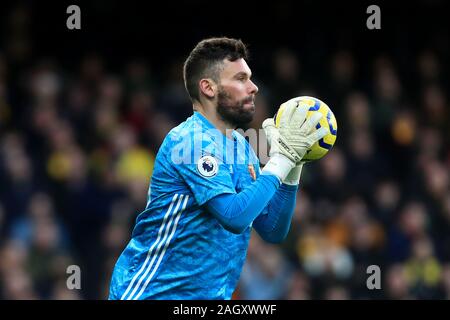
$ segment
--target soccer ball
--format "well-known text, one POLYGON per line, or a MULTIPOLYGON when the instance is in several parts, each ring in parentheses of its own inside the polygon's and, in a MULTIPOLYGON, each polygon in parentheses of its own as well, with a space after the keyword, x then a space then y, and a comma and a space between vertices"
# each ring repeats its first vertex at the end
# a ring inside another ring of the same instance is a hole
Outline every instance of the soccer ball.
MULTIPOLYGON (((337 137, 337 121, 331 109, 322 101, 316 98, 308 96, 302 96, 291 99, 297 102, 297 106, 305 106, 310 108, 307 114, 307 119, 315 112, 319 112, 324 115, 315 128, 325 127, 329 129, 328 134, 313 145, 310 148, 301 160, 307 162, 321 159, 324 156, 332 149, 337 137)), ((278 127, 279 123, 277 116, 278 112, 274 115, 275 126, 278 127)))

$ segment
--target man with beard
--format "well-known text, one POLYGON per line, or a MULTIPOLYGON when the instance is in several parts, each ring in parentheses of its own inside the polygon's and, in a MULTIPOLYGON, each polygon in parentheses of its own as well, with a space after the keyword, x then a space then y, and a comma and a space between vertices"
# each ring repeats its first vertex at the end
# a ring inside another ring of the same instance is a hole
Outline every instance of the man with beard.
POLYGON ((252 227, 266 241, 276 243, 282 241, 287 235, 295 205, 296 195, 302 167, 301 159, 311 145, 324 136, 325 132, 314 129, 319 119, 305 120, 307 110, 298 111, 295 105, 289 105, 283 109, 283 127, 287 134, 283 138, 271 119, 265 120, 265 129, 271 145, 269 161, 261 172, 258 159, 249 143, 233 129, 251 122, 255 111, 254 100, 259 88, 251 81, 251 71, 246 61, 248 55, 246 46, 239 40, 226 38, 213 38, 200 41, 187 58, 184 65, 184 79, 186 88, 193 104, 194 114, 167 134, 158 152, 149 189, 146 208, 137 218, 131 239, 116 263, 111 280, 109 299, 135 300, 142 299, 230 299, 236 287, 245 259, 252 227), (297 112, 301 117, 291 124, 287 119, 297 112), (289 136, 288 129, 296 133, 289 136), (304 133, 295 131, 301 127, 304 133))

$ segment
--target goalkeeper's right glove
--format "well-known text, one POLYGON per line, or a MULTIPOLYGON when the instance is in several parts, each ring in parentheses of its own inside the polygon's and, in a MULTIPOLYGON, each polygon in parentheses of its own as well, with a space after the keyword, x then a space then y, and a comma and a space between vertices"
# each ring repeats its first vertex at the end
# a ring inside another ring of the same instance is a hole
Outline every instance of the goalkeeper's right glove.
POLYGON ((266 123, 266 126, 273 125, 280 130, 280 135, 286 139, 290 146, 292 146, 299 156, 303 158, 312 145, 322 138, 328 133, 328 129, 324 126, 316 130, 316 126, 324 115, 318 112, 313 112, 311 116, 307 119, 307 114, 309 110, 309 106, 298 105, 298 98, 294 98, 282 104, 275 116, 275 123, 266 123))
MULTIPOLYGON (((289 185, 298 185, 300 180, 302 170, 303 166, 303 162, 301 162, 291 169, 284 179, 282 179, 282 183, 289 185)), ((273 148, 272 147, 272 142, 273 136, 278 134, 279 136, 279 131, 275 126, 270 124, 270 122, 274 120, 272 119, 268 119, 268 123, 263 124, 263 125, 269 146, 271 151, 274 152, 273 148)))
POLYGON ((273 125, 274 121, 272 117, 264 121, 263 125, 270 148, 269 155, 270 159, 264 167, 261 174, 271 174, 277 176, 282 183, 285 180, 291 170, 300 162, 301 158, 297 153, 280 134, 279 130, 273 125), (271 123, 271 125, 267 124, 271 123))
POLYGON ((300 177, 303 164, 301 160, 312 145, 325 136, 328 132, 326 128, 322 127, 317 130, 315 128, 317 124, 323 116, 321 113, 315 113, 306 120, 306 116, 309 108, 305 106, 298 106, 296 99, 291 99, 281 105, 275 117, 275 121, 271 118, 265 120, 262 126, 265 131, 267 137, 270 145, 270 154, 271 158, 264 169, 278 176, 284 183, 291 184, 298 184, 300 177), (291 163, 285 162, 286 157, 291 163), (289 170, 289 163, 292 167, 289 170), (274 161, 270 160, 274 157, 274 161))

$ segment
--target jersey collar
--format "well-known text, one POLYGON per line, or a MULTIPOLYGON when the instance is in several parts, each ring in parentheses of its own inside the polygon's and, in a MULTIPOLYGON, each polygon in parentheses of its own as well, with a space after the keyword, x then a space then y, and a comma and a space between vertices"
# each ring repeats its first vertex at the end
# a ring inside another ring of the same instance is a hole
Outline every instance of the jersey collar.
MULTIPOLYGON (((216 127, 205 117, 199 112, 198 111, 194 111, 194 117, 195 117, 200 120, 207 129, 216 129, 216 127)), ((234 139, 232 140, 236 141, 237 139, 235 130, 233 130, 232 135, 234 139)), ((222 134, 225 139, 229 139, 227 136, 222 134)))
POLYGON ((208 129, 215 129, 215 126, 205 117, 200 113, 198 111, 194 111, 194 117, 195 117, 201 121, 206 127, 208 129))

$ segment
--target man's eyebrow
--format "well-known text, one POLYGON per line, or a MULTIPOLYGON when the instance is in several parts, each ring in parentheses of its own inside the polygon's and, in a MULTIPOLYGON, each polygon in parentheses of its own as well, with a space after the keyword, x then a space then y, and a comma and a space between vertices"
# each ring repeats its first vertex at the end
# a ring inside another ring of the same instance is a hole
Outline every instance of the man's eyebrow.
POLYGON ((243 76, 247 76, 245 77, 251 78, 252 74, 251 73, 243 72, 245 71, 241 71, 237 73, 237 75, 236 73, 234 77, 239 78, 237 77, 243 76))

